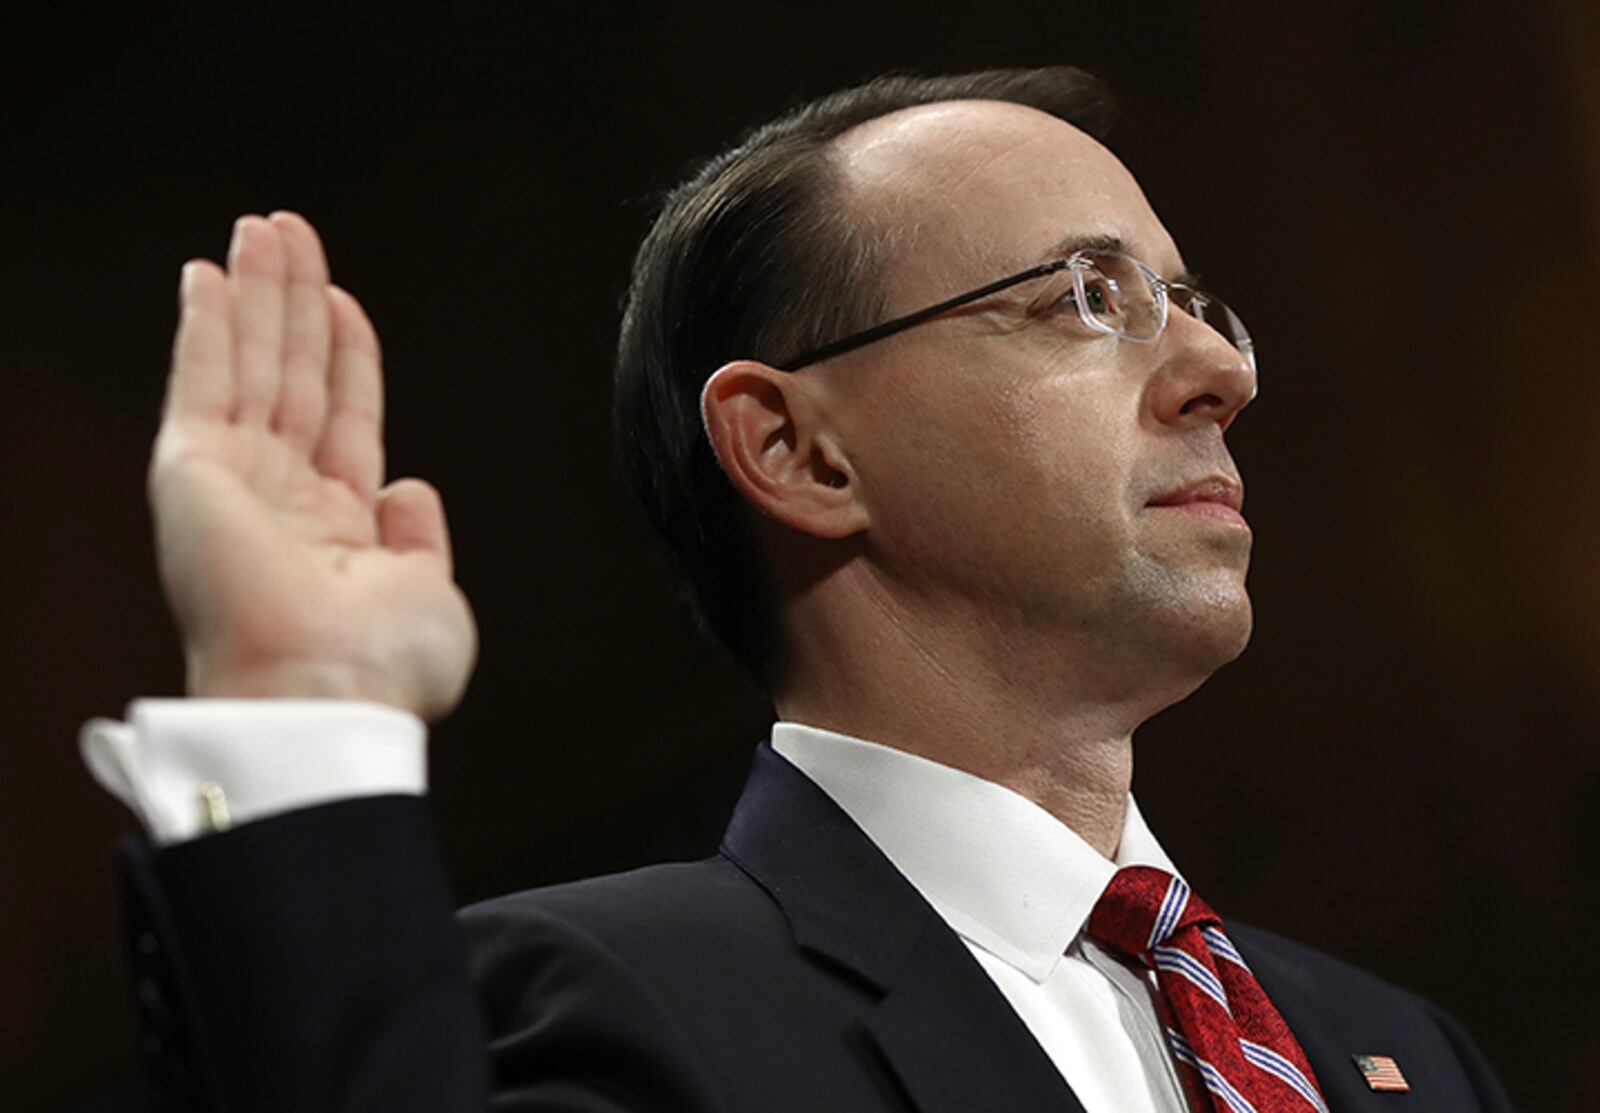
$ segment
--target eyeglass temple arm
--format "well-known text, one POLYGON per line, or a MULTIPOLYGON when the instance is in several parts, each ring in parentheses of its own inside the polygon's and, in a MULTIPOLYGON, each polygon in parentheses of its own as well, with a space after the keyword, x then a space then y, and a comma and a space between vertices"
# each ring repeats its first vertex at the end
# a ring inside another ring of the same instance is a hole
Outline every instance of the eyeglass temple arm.
POLYGON ((981 299, 1026 281, 1060 271, 1072 265, 1071 259, 1042 264, 975 289, 820 347, 806 351, 776 366, 778 370, 791 372, 857 349, 915 326, 948 311, 981 299))

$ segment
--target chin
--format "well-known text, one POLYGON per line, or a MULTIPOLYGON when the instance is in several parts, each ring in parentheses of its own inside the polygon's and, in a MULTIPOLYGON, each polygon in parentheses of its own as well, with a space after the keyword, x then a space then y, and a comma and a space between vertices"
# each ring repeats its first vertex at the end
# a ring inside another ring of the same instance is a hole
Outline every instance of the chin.
POLYGON ((1218 669, 1239 657, 1247 647, 1253 628, 1253 614, 1249 599, 1240 589, 1236 594, 1209 598, 1175 618, 1168 631, 1170 658, 1180 670, 1194 677, 1195 688, 1218 669))
POLYGON ((1252 628, 1252 613, 1248 598, 1242 590, 1213 594, 1198 598, 1191 594, 1180 602, 1169 597, 1160 605, 1137 612, 1123 611, 1115 633, 1103 643, 1099 657, 1101 679, 1117 697, 1143 705, 1145 718, 1182 700, 1203 685, 1217 670, 1239 657, 1248 643, 1252 628))

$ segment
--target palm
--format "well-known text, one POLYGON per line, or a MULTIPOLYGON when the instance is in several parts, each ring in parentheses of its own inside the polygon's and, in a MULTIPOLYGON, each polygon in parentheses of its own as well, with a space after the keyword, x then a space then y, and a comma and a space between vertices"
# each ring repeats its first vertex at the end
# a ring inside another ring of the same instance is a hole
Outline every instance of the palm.
POLYGON ((418 480, 383 487, 381 368, 375 336, 355 300, 330 286, 316 233, 300 218, 276 213, 272 219, 246 218, 237 228, 228 272, 201 262, 188 268, 167 405, 151 466, 150 485, 161 572, 185 641, 193 695, 339 696, 382 700, 433 717, 458 701, 476 652, 471 612, 452 579, 449 545, 438 495, 418 480))

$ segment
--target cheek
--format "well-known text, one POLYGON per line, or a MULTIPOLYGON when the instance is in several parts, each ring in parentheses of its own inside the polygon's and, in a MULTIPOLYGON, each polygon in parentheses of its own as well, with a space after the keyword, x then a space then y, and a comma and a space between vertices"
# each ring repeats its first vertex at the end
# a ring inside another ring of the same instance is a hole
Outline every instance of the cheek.
POLYGON ((992 565, 997 575, 1009 567, 1021 573, 1042 563, 1092 576, 1126 540, 1128 461, 1136 423, 1118 419, 1117 406, 1092 390, 1082 375, 1039 380, 988 381, 968 390, 904 397, 879 419, 878 434, 861 463, 880 544, 922 564, 992 565))
POLYGON ((1004 416, 1007 426, 1005 461, 996 465, 1012 470, 1012 497, 1019 501, 1017 526, 1023 543, 1052 548, 1078 574, 1091 576, 1116 563, 1130 533, 1129 480, 1138 428, 1113 395, 1091 389, 1095 384, 1082 377, 1063 377, 1032 384, 1008 398, 1004 416))
POLYGON ((1060 376, 1023 384, 996 396, 993 412, 996 426, 1002 430, 996 442, 997 467, 1013 467, 1019 480, 1028 482, 1043 511, 1052 506, 1078 517, 1100 521, 1127 517, 1129 482, 1140 433, 1136 413, 1129 412, 1137 403, 1107 389, 1106 376, 1086 375, 1060 376))
POLYGON ((940 401, 917 399, 898 403, 876 414, 870 446, 856 455, 857 471, 865 486, 875 527, 886 541, 908 541, 925 531, 950 528, 972 516, 972 508, 997 480, 993 473, 993 445, 1000 435, 997 427, 980 412, 954 410, 940 401))
POLYGON ((1120 400, 1107 392, 1094 376, 1057 376, 1039 381, 1020 383, 994 394, 989 408, 995 425, 1000 431, 996 445, 1009 457, 1031 461, 1042 478, 1105 475, 1121 470, 1137 426, 1123 410, 1120 400))

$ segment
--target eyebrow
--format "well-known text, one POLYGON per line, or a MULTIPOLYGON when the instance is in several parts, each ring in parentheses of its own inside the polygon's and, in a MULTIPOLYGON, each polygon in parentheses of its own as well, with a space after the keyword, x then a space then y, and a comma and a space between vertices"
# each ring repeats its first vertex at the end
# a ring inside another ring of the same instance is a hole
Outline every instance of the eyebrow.
MULTIPOLYGON (((1137 257, 1125 239, 1118 235, 1107 233, 1070 234, 1052 246, 1037 262, 1043 263, 1066 258, 1080 251, 1111 251, 1137 257)), ((1200 275, 1185 268, 1167 281, 1191 288, 1199 288, 1200 275)))
POLYGON ((1076 252, 1089 250, 1112 251, 1131 254, 1128 243, 1121 236, 1106 233, 1090 234, 1070 234, 1050 247, 1037 261, 1041 263, 1068 257, 1076 252))

